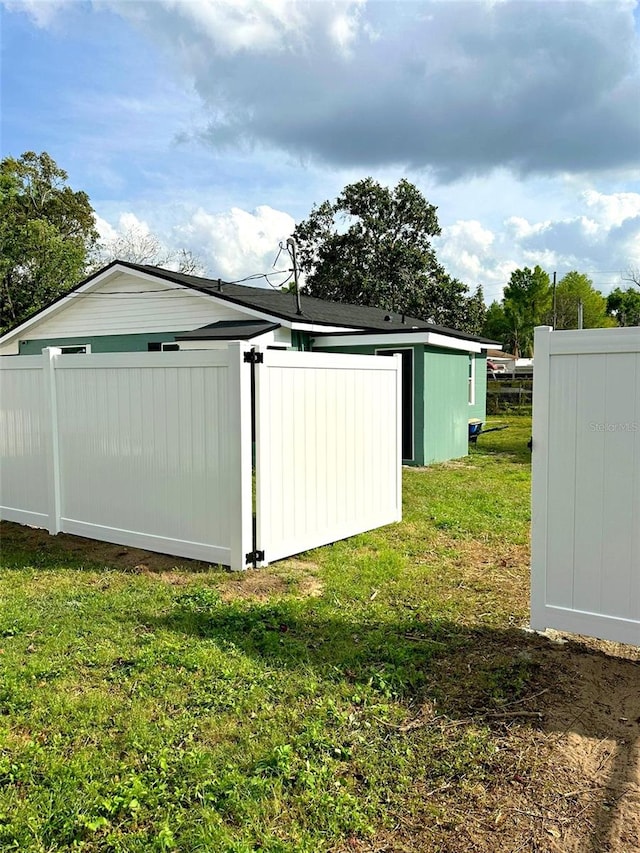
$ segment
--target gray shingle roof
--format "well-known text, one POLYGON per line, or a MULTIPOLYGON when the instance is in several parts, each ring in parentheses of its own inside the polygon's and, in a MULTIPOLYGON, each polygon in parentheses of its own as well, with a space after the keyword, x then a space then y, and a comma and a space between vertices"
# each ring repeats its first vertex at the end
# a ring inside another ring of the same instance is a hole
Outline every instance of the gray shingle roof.
POLYGON ((311 297, 301 292, 302 315, 297 314, 295 294, 267 288, 262 288, 222 281, 220 287, 217 280, 179 273, 148 265, 139 265, 126 262, 118 262, 123 265, 208 293, 234 304, 261 311, 272 316, 294 322, 333 327, 340 326, 346 329, 351 328, 368 332, 406 332, 429 331, 462 339, 484 343, 494 343, 487 339, 411 317, 389 312, 383 309, 332 302, 311 297))
MULTIPOLYGON (((71 292, 81 288, 94 278, 115 266, 120 266, 156 276, 161 279, 213 295, 226 302, 261 312, 272 318, 319 327, 326 326, 329 334, 331 328, 339 327, 346 333, 352 328, 361 333, 390 333, 433 332, 483 344, 496 344, 494 341, 411 317, 393 313, 377 308, 332 302, 311 297, 301 293, 301 314, 297 313, 295 294, 272 289, 227 282, 180 273, 154 266, 115 260, 78 284, 71 292)), ((65 293, 12 328, 5 330, 3 338, 25 323, 35 319, 41 312, 68 297, 65 293)))
POLYGON ((176 341, 185 340, 249 340, 257 336, 273 330, 279 328, 279 324, 266 321, 254 320, 256 321, 221 321, 190 331, 175 336, 176 341))

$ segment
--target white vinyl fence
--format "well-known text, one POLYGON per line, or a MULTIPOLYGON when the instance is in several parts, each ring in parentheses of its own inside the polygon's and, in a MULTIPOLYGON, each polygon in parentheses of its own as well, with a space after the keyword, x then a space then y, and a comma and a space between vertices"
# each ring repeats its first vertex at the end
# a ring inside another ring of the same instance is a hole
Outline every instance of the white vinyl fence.
POLYGON ((252 366, 249 345, 235 343, 225 349, 182 352, 63 355, 53 347, 40 356, 6 357, 0 360, 0 518, 25 524, 231 566, 238 569, 275 560, 400 518, 400 364, 392 359, 265 351, 252 366), (257 525, 252 514, 252 417, 255 423, 257 525))
POLYGON ((556 331, 543 327, 536 329, 533 413, 533 442, 531 624, 534 629, 551 628, 640 646, 640 328, 598 330, 556 331))

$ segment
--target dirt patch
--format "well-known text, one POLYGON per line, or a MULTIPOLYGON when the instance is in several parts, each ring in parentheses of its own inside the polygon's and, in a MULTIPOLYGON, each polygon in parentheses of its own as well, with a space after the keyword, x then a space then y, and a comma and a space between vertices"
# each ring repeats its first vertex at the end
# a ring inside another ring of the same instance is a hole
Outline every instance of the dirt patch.
POLYGON ((640 849, 640 649, 590 640, 581 647, 581 654, 570 656, 563 674, 564 697, 548 707, 544 722, 551 744, 550 764, 554 773, 569 774, 582 813, 580 823, 572 821, 563 837, 563 851, 570 853, 606 853, 638 853, 640 849), (612 656, 609 650, 613 646, 624 656, 612 656))
MULTIPOLYGON (((74 564, 91 571, 111 570, 148 576, 172 586, 185 586, 191 584, 195 576, 217 569, 208 563, 99 541, 64 533, 53 536, 44 530, 2 521, 0 525, 0 548, 3 543, 32 554, 38 552, 52 561, 70 559, 74 564)), ((310 561, 288 560, 266 568, 242 572, 216 571, 215 582, 223 600, 245 599, 263 601, 271 597, 292 594, 302 597, 315 597, 322 594, 323 586, 318 576, 318 565, 310 561)), ((97 583, 106 582, 103 577, 97 583)))
MULTIPOLYGON (((393 828, 376 835, 373 841, 353 838, 335 847, 333 853, 546 853, 640 853, 640 648, 573 638, 568 642, 556 633, 549 638, 532 638, 528 652, 539 666, 540 678, 530 694, 494 713, 483 708, 468 718, 438 719, 427 706, 424 720, 419 713, 414 720, 417 731, 425 724, 436 728, 444 740, 464 726, 490 726, 497 755, 484 782, 469 783, 463 773, 458 781, 441 785, 422 784, 412 793, 410 809, 404 801, 397 809, 393 828), (621 653, 618 657, 611 654, 612 646, 621 653)), ((411 740, 412 725, 399 735, 411 740)))
POLYGON ((148 573, 172 572, 177 570, 194 573, 211 570, 211 565, 205 562, 152 552, 136 548, 108 543, 64 533, 53 536, 44 530, 2 521, 0 525, 0 547, 5 543, 31 553, 35 551, 63 560, 66 556, 72 558, 74 562, 86 563, 87 568, 93 570, 107 568, 125 572, 148 573))
POLYGON ((241 599, 263 601, 285 595, 294 595, 298 597, 316 597, 322 595, 323 585, 317 574, 318 570, 317 564, 308 561, 296 560, 287 560, 270 567, 229 574, 218 588, 223 599, 227 601, 241 599))

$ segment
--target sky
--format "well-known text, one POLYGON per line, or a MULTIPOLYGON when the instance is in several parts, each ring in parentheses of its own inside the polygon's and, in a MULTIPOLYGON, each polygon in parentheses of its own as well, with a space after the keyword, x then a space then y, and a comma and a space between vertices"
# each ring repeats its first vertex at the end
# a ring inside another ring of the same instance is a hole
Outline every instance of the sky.
POLYGON ((207 275, 231 279, 271 270, 280 244, 315 204, 335 199, 345 185, 369 176, 390 187, 407 177, 437 209, 442 233, 432 243, 445 268, 472 288, 482 284, 486 300, 499 299, 513 269, 538 264, 560 278, 572 269, 587 273, 603 294, 624 283, 625 270, 640 267, 640 2, 632 0, 299 0, 0 0, 1 95, 0 144, 2 157, 46 150, 68 174, 71 187, 88 192, 104 242, 130 230, 154 233, 168 250, 188 249, 201 259, 207 275))

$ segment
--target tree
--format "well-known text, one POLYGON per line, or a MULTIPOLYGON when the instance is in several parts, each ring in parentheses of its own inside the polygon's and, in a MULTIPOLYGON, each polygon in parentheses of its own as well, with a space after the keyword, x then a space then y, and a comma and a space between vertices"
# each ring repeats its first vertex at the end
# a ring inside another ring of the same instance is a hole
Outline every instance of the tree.
POLYGON ((495 301, 490 304, 486 311, 484 321, 482 328, 482 335, 494 340, 500 342, 510 351, 510 346, 508 342, 510 335, 510 327, 503 307, 499 302, 495 301))
POLYGON ((180 273, 198 275, 204 273, 204 265, 190 250, 182 249, 175 251, 167 250, 157 236, 147 230, 145 225, 130 228, 98 247, 93 265, 97 268, 116 260, 120 260, 143 265, 151 265, 171 269, 180 273))
POLYGON ((517 269, 511 275, 509 283, 504 289, 503 307, 507 330, 503 343, 517 356, 530 357, 533 353, 533 335, 535 327, 545 322, 552 300, 549 275, 537 265, 533 270, 529 268, 517 269))
MULTIPOLYGON (((615 322, 607 313, 607 302, 600 292, 595 289, 592 282, 587 276, 576 271, 571 271, 564 276, 558 284, 556 291, 556 328, 560 330, 578 329, 578 316, 580 303, 582 303, 583 323, 583 328, 600 328, 614 326, 615 322)), ((552 322, 552 313, 547 321, 552 322)))
POLYGON ((46 304, 67 291, 83 277, 89 253, 97 238, 94 213, 86 193, 73 191, 66 183, 69 175, 45 152, 38 154, 28 151, 19 158, 7 157, 0 162, 0 322, 3 330, 18 324, 46 304))
POLYGON ((467 286, 447 274, 437 260, 430 239, 440 233, 435 206, 429 203, 415 186, 403 178, 394 189, 384 187, 370 177, 345 187, 334 203, 326 201, 314 206, 308 218, 297 225, 294 234, 297 243, 300 268, 305 276, 305 291, 312 296, 335 301, 375 307, 463 329, 479 330, 478 317, 481 312, 476 300, 470 307, 467 286))
POLYGON ((627 269, 626 274, 622 277, 627 281, 640 287, 640 267, 631 267, 627 269))
POLYGON ((640 291, 633 287, 630 287, 624 290, 617 288, 610 293, 607 298, 607 313, 616 321, 618 326, 640 326, 640 291))

